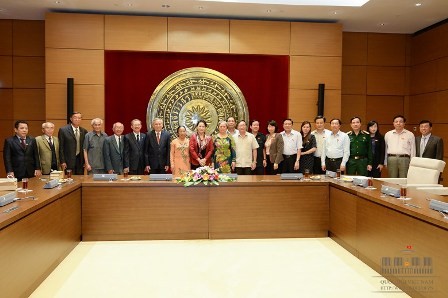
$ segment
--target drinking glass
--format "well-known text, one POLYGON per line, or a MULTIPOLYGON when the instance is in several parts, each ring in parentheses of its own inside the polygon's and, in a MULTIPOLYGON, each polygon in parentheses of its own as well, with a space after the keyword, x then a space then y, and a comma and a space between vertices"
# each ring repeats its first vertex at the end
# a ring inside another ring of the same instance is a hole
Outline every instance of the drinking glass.
POLYGON ((27 178, 23 178, 22 181, 22 189, 26 194, 28 191, 28 185, 29 179, 27 178))
POLYGON ((336 179, 340 179, 341 177, 341 171, 342 170, 338 169, 336 171, 336 179))
POLYGON ((407 194, 407 186, 405 185, 401 185, 400 190, 400 199, 404 200, 408 199, 406 198, 407 194))
POLYGON ((129 180, 128 175, 129 175, 129 171, 128 170, 124 170, 123 175, 124 176, 124 180, 127 180, 125 181, 129 180))
POLYGON ((66 175, 67 181, 71 182, 72 180, 73 182, 72 175, 72 171, 71 169, 67 169, 66 171, 66 175))
POLYGON ((309 169, 305 169, 304 172, 304 180, 308 181, 309 179, 310 181, 310 171, 309 169))
POLYGON ((373 184, 373 179, 374 178, 370 177, 367 179, 368 185, 366 188, 367 189, 374 189, 373 184))

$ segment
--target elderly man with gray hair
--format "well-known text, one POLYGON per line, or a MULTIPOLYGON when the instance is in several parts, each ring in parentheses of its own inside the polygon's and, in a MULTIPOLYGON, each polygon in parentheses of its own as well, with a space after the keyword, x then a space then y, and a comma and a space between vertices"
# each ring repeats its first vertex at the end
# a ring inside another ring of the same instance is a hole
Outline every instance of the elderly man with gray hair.
POLYGON ((91 125, 93 129, 92 131, 87 133, 84 140, 83 148, 85 163, 85 167, 86 171, 90 174, 101 174, 105 173, 105 168, 103 154, 103 147, 107 134, 102 131, 103 120, 99 118, 95 118, 91 120, 91 125))
POLYGON ((36 137, 36 143, 39 156, 42 174, 47 175, 52 171, 59 170, 61 169, 59 155, 59 141, 58 137, 53 136, 54 132, 55 126, 52 122, 46 122, 42 124, 42 129, 43 135, 36 137))

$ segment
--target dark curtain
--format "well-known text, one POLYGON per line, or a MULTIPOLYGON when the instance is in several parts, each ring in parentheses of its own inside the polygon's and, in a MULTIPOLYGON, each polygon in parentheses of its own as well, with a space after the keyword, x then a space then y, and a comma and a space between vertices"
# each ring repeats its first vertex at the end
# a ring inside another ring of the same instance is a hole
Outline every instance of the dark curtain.
POLYGON ((130 123, 132 119, 137 118, 141 120, 143 125, 142 131, 147 131, 146 114, 150 97, 160 82, 173 73, 182 69, 192 67, 206 67, 220 72, 229 77, 241 90, 246 100, 248 106, 250 119, 256 119, 260 121, 260 132, 266 132, 267 121, 274 118, 282 128, 282 121, 288 114, 289 56, 225 54, 186 53, 111 51, 105 51, 105 117, 108 125, 105 129, 108 134, 112 134, 112 123, 121 122, 125 125, 125 133, 131 132, 130 123))

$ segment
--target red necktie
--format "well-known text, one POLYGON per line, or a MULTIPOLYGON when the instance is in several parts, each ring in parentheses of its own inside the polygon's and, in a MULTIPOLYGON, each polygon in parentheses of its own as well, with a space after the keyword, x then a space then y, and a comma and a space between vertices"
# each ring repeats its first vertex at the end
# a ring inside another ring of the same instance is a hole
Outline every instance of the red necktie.
POLYGON ((157 139, 157 143, 160 144, 160 132, 158 132, 156 133, 157 139))
POLYGON ((21 147, 24 149, 26 149, 26 139, 22 138, 21 139, 21 147))

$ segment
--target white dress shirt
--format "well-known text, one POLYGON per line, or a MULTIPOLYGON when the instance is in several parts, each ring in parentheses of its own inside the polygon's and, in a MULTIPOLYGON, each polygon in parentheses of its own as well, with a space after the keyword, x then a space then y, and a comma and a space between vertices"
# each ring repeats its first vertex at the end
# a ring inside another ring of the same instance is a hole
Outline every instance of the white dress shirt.
POLYGON ((345 166, 349 158, 350 152, 350 140, 347 134, 339 130, 336 134, 331 133, 329 137, 325 138, 324 146, 324 150, 322 152, 321 159, 321 163, 324 167, 325 163, 325 158, 342 158, 341 166, 345 166))
POLYGON ((302 136, 298 131, 292 130, 291 130, 290 134, 286 134, 286 132, 284 131, 280 133, 282 135, 284 143, 284 147, 283 154, 286 155, 291 155, 298 154, 298 151, 302 149, 302 136))

